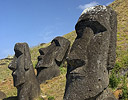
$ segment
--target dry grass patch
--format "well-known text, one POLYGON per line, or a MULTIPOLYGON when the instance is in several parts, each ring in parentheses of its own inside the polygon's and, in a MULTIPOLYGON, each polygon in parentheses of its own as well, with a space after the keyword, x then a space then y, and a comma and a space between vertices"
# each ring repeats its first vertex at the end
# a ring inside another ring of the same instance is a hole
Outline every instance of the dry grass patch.
POLYGON ((66 79, 66 75, 65 74, 61 74, 61 75, 52 79, 47 81, 43 84, 41 84, 41 88, 43 95, 46 95, 48 99, 49 96, 51 96, 55 98, 55 100, 63 100, 63 97, 65 89, 66 79))

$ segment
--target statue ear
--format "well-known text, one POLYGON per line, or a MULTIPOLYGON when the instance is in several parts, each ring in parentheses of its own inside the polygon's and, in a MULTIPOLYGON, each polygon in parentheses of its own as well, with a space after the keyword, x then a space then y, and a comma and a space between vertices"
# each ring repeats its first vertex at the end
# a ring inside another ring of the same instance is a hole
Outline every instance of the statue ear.
POLYGON ((65 55, 64 55, 66 51, 62 48, 60 46, 58 54, 56 58, 57 61, 60 62, 62 61, 65 55))
POLYGON ((29 70, 30 66, 32 66, 31 58, 28 44, 26 42, 24 45, 24 66, 25 70, 29 70))
POLYGON ((57 40, 59 45, 57 55, 55 60, 58 64, 59 65, 65 60, 69 50, 70 46, 70 41, 62 37, 57 37, 56 40, 57 40))
POLYGON ((69 50, 70 44, 66 45, 62 47, 59 48, 59 51, 57 57, 56 55, 56 59, 55 59, 59 66, 64 60, 65 60, 69 50))

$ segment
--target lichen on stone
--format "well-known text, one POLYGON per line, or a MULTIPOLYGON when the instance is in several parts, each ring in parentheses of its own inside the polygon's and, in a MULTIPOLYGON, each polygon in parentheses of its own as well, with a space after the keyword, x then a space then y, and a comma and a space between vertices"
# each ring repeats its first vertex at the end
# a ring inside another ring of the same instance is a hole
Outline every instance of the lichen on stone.
POLYGON ((101 6, 97 8, 97 6, 93 7, 86 8, 82 13, 81 15, 84 14, 90 13, 94 13, 95 11, 95 13, 106 10, 107 12, 106 6, 102 5, 104 6, 101 6))

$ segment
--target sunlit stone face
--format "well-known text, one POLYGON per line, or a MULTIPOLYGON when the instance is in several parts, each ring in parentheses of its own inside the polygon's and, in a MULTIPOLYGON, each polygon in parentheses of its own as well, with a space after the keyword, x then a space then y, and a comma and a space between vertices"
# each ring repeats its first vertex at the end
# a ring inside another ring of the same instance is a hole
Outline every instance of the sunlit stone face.
POLYGON ((38 58, 38 62, 36 67, 37 71, 37 77, 39 81, 39 83, 45 82, 44 81, 52 78, 59 75, 60 73, 59 67, 62 63, 66 57, 70 46, 70 44, 69 40, 66 39, 62 37, 57 37, 53 39, 51 43, 48 47, 39 49, 40 56, 38 58))
POLYGON ((31 57, 28 44, 26 43, 16 43, 15 47, 14 48, 15 54, 13 60, 9 65, 8 68, 13 71, 12 73, 14 84, 14 85, 17 89, 17 99, 20 100, 36 100, 33 98, 37 98, 40 94, 40 87, 34 72, 33 65, 31 61, 31 57))
POLYGON ((14 84, 15 88, 16 87, 24 83, 25 81, 25 75, 24 60, 24 48, 22 44, 18 43, 19 44, 16 44, 14 49, 15 53, 12 63, 10 63, 9 67, 13 72, 12 73, 14 84))
MULTIPOLYGON (((104 47, 105 47, 102 43, 103 34, 108 34, 106 33, 99 33, 95 35, 92 29, 88 27, 87 27, 81 32, 83 32, 81 37, 76 39, 73 45, 69 55, 67 59, 68 64, 67 75, 67 80, 68 86, 67 91, 69 91, 73 93, 72 96, 75 96, 75 94, 79 94, 80 92, 79 98, 88 98, 93 97, 99 93, 105 88, 108 86, 109 79, 108 78, 108 72, 106 67, 107 65, 107 61, 106 63, 107 58, 108 57, 104 55, 108 52, 108 49, 106 49, 105 51, 99 50, 101 49, 104 47)), ((67 95, 69 94, 68 92, 67 95)), ((106 46, 108 48, 110 48, 108 47, 106 46)))
MULTIPOLYGON (((67 72, 66 79, 67 77, 66 83, 66 87, 64 96, 64 100, 85 100, 90 98, 95 100, 98 95, 107 88, 109 83, 108 70, 110 66, 114 66, 115 58, 116 58, 115 54, 116 46, 115 47, 116 41, 116 33, 112 32, 112 27, 113 27, 110 22, 111 22, 111 18, 113 18, 110 13, 111 9, 104 6, 94 6, 96 7, 89 8, 84 10, 77 23, 75 27, 77 36, 74 42, 67 58, 68 65, 67 68, 67 72), (114 60, 113 61, 113 62, 110 61, 114 60)), ((116 20, 115 23, 116 25, 116 20)))

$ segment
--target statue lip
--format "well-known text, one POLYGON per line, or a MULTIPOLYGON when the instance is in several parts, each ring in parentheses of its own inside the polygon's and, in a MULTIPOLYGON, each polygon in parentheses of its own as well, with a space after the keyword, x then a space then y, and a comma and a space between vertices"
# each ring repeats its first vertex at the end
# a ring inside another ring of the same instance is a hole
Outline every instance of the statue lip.
POLYGON ((76 69, 77 68, 80 67, 84 65, 85 65, 85 61, 81 59, 74 59, 68 58, 66 59, 67 61, 70 65, 74 65, 76 69))
POLYGON ((24 83, 17 84, 15 81, 18 79, 16 78, 14 78, 16 76, 13 76, 14 83, 14 85, 16 88, 20 88, 24 83))
POLYGON ((74 76, 85 77, 84 75, 80 75, 80 73, 68 73, 72 76, 74 76))
POLYGON ((70 80, 73 82, 77 80, 81 80, 85 79, 85 76, 84 75, 80 75, 80 73, 69 73, 68 77, 70 77, 70 80))
POLYGON ((38 62, 35 68, 37 69, 40 68, 47 68, 51 67, 51 62, 45 62, 42 60, 38 61, 38 62))
POLYGON ((41 66, 37 64, 38 65, 34 68, 38 69, 45 68, 49 68, 45 66, 41 66))
POLYGON ((21 83, 21 84, 14 86, 17 88, 22 88, 22 86, 26 83, 21 83))

